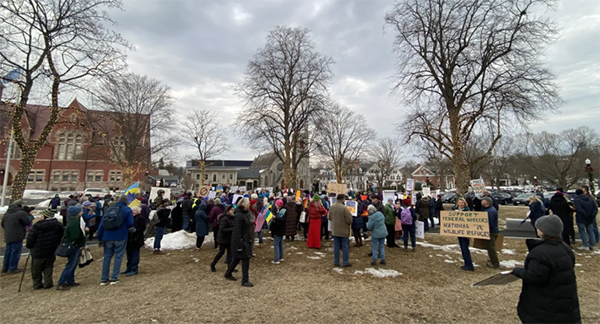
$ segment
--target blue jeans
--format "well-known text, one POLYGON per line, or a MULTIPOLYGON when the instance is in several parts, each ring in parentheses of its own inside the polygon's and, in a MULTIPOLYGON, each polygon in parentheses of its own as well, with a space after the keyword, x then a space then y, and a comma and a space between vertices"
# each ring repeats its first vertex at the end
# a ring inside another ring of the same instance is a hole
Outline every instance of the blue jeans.
POLYGON ((377 262, 377 252, 379 249, 379 257, 381 261, 385 261, 385 252, 384 245, 386 237, 382 238, 372 238, 371 242, 372 248, 372 252, 373 256, 372 257, 373 262, 377 262))
POLYGON ((469 248, 470 241, 469 238, 459 237, 458 239, 459 245, 461 249, 462 255, 464 262, 464 266, 469 269, 474 269, 474 266, 472 262, 471 254, 469 248))
POLYGON ((3 264, 3 269, 5 270, 12 271, 17 269, 21 254, 22 251, 23 241, 19 241, 17 242, 7 243, 6 245, 3 264))
POLYGON ((67 259, 67 263, 60 277, 58 282, 58 286, 65 284, 73 284, 75 281, 74 273, 79 263, 80 247, 75 247, 73 254, 67 259))
POLYGON ((154 250, 160 250, 161 248, 161 241, 166 231, 166 227, 155 227, 155 233, 154 250))
POLYGON ((137 249, 127 249, 127 257, 126 270, 129 270, 129 272, 138 273, 139 271, 140 254, 140 250, 139 248, 137 249))
POLYGON ((580 237, 582 241, 582 246, 587 247, 593 248, 596 244, 595 235, 593 231, 593 226, 592 224, 586 225, 582 223, 577 223, 577 225, 580 237), (589 240, 589 246, 588 243, 588 238, 589 240))
POLYGON ((429 217, 429 219, 431 223, 431 229, 434 229, 435 228, 435 224, 433 215, 429 217))
POLYGON ((334 265, 338 266, 339 264, 339 253, 340 255, 339 248, 340 244, 342 245, 343 255, 343 264, 345 267, 348 263, 349 259, 349 238, 347 237, 341 237, 333 236, 334 242, 334 265))
POLYGON ((598 228, 596 216, 593 220, 592 224, 593 228, 593 232, 595 236, 595 241, 596 243, 600 242, 600 234, 598 228))
POLYGON ((109 276, 111 260, 114 256, 113 272, 110 278, 112 282, 118 280, 118 278, 126 246, 126 240, 122 240, 118 241, 104 241, 104 254, 102 272, 101 281, 105 282, 109 280, 109 276))
POLYGON ((279 262, 283 257, 283 236, 276 236, 275 234, 274 238, 274 242, 275 262, 279 262))
POLYGON ((259 243, 262 244, 263 242, 262 228, 258 233, 258 235, 259 243))
POLYGON ((188 231, 189 226, 190 222, 190 215, 183 215, 182 218, 183 218, 182 227, 183 230, 188 231))
POLYGON ((404 248, 408 248, 408 240, 410 234, 410 239, 413 250, 416 246, 416 239, 415 234, 416 226, 417 225, 413 224, 411 225, 402 225, 403 234, 404 248))

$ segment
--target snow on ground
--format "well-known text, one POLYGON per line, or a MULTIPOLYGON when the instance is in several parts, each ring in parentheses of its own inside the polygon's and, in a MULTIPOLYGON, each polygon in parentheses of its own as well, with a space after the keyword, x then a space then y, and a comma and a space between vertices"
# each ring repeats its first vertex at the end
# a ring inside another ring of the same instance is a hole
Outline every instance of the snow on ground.
MULTIPOLYGON (((458 244, 440 245, 432 244, 428 243, 425 241, 421 242, 416 242, 416 244, 425 247, 429 247, 434 249, 435 250, 441 250, 448 253, 452 253, 461 254, 460 246, 458 244)), ((487 255, 487 251, 470 247, 469 250, 470 248, 471 253, 474 253, 483 254, 487 255)))
POLYGON ((293 246, 289 248, 292 250, 297 250, 298 248, 293 246))
POLYGON ((501 267, 510 268, 514 268, 518 266, 522 266, 524 262, 512 260, 508 260, 506 261, 501 261, 500 264, 501 267))
POLYGON ((44 201, 43 201, 37 204, 36 207, 39 208, 48 208, 49 205, 51 200, 49 199, 44 201))
MULTIPOLYGON (((196 244, 196 237, 197 237, 195 233, 189 233, 182 230, 177 232, 164 235, 161 241, 161 250, 177 250, 195 248, 196 244)), ((154 237, 145 240, 145 247, 149 249, 153 249, 154 241, 154 237)), ((214 243, 214 239, 212 235, 208 235, 210 236, 206 236, 203 245, 212 244, 214 243)))
POLYGON ((451 260, 446 260, 448 259, 444 260, 446 263, 455 263, 455 261, 451 260))
POLYGON ((375 277, 379 278, 394 277, 400 276, 403 274, 394 270, 384 269, 366 268, 364 272, 370 274, 375 277))
POLYGON ((302 252, 296 252, 296 254, 301 255, 304 253, 302 252))
POLYGON ((503 249, 501 253, 503 254, 510 255, 514 255, 517 253, 513 250, 509 249, 503 249))
POLYGON ((307 256, 308 259, 318 260, 322 258, 318 256, 307 256))
POLYGON ((583 265, 581 264, 577 264, 579 263, 575 264, 575 267, 580 267, 583 265))
POLYGON ((338 274, 343 274, 343 269, 339 268, 333 268, 332 270, 335 272, 340 273, 338 274))
POLYGON ((321 257, 327 256, 326 255, 326 254, 322 252, 314 252, 314 254, 319 255, 321 257))

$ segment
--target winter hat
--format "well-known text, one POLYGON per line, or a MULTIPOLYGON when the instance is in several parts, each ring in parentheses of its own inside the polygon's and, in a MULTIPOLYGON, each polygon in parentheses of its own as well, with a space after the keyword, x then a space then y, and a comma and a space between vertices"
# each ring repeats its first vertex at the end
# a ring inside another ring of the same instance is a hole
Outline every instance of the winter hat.
POLYGON ((42 215, 46 218, 50 218, 54 217, 55 213, 50 209, 49 208, 45 210, 42 213, 42 215))
POLYGON ((82 203, 83 208, 84 207, 87 207, 91 205, 92 203, 90 201, 86 201, 82 203))
POLYGON ((13 202, 10 205, 10 207, 17 206, 21 206, 23 205, 23 201, 21 200, 17 200, 13 202))
POLYGON ((485 196, 487 197, 484 197, 480 200, 485 201, 486 201, 491 205, 493 204, 493 200, 489 197, 485 196))
POLYGON ((312 202, 320 202, 321 200, 320 196, 315 194, 312 198, 311 201, 312 202))
POLYGON ((82 207, 80 206, 71 206, 67 209, 67 213, 69 217, 74 217, 78 215, 82 210, 82 207))
POLYGON ((336 198, 337 198, 338 202, 341 201, 345 200, 346 198, 347 197, 343 194, 338 194, 336 198))
POLYGON ((583 190, 581 189, 576 189, 576 195, 579 195, 583 194, 583 190))
POLYGON ((282 199, 278 199, 275 203, 275 205, 279 208, 281 208, 283 206, 283 202, 282 199))
POLYGON ((129 202, 127 195, 124 195, 120 197, 119 201, 127 203, 129 202))
POLYGON ((544 234, 549 237, 557 238, 561 237, 563 229, 563 224, 561 220, 558 216, 554 215, 547 215, 540 218, 536 220, 535 224, 537 228, 544 234))
POLYGON ((250 206, 255 204, 258 202, 254 199, 250 200, 250 206))
POLYGON ((77 200, 71 200, 68 202, 68 206, 70 206, 68 207, 75 206, 79 203, 78 202, 77 200))

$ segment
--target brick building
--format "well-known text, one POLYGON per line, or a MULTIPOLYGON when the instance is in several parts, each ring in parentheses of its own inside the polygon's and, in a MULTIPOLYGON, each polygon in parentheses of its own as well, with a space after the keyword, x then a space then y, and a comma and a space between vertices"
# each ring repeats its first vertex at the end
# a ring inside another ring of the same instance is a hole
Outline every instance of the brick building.
MULTIPOLYGON (((101 188, 115 190, 125 190, 122 172, 108 161, 108 155, 110 151, 106 145, 102 136, 90 123, 96 123, 104 129, 111 129, 111 140, 118 141, 124 141, 118 135, 118 128, 109 116, 110 112, 87 109, 75 99, 70 105, 59 112, 59 121, 52 130, 45 145, 41 149, 37 155, 32 169, 30 173, 27 189, 32 189, 56 191, 82 191, 86 188, 101 188)), ((38 139, 50 115, 50 108, 46 106, 26 105, 26 113, 20 123, 27 141, 34 141, 38 139)), ((20 166, 21 154, 15 142, 9 168, 9 187, 20 166)), ((0 112, 0 138, 8 139, 10 132, 10 114, 0 112)), ((6 139, 0 145, 0 168, 4 174, 8 144, 6 139)), ((150 136, 148 131, 145 136, 141 137, 137 146, 141 152, 149 152, 150 136)), ((146 168, 133 179, 144 181, 146 176, 145 172, 150 161, 149 153, 144 164, 146 168)))

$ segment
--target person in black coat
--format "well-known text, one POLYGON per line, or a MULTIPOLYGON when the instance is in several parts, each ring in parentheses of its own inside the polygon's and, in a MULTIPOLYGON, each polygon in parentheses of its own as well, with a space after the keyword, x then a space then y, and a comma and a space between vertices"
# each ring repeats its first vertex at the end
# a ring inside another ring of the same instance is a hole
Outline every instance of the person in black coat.
POLYGON ((26 246, 30 251, 32 260, 31 269, 34 290, 43 289, 49 289, 53 287, 53 267, 56 259, 55 252, 62 239, 64 232, 64 227, 54 216, 54 212, 48 209, 42 213, 43 219, 34 224, 32 228, 28 233, 26 246))
POLYGON ((550 204, 550 209, 553 214, 558 216, 561 220, 563 224, 563 228, 561 238, 566 244, 570 245, 570 238, 574 237, 573 214, 574 210, 561 192, 557 192, 551 199, 550 204))
POLYGON ((178 231, 182 229, 183 222, 182 211, 182 202, 177 202, 176 207, 172 209, 171 216, 171 231, 174 232, 178 231))
POLYGON ((140 254, 140 250, 144 245, 144 234, 147 225, 147 221, 140 211, 142 211, 141 207, 131 207, 134 217, 134 225, 135 231, 129 231, 128 238, 126 248, 127 259, 126 270, 120 273, 125 275, 128 277, 138 274, 139 270, 140 254))
POLYGON ((228 280, 238 280, 231 274, 241 260, 242 263, 242 286, 247 287, 253 287, 253 284, 249 282, 249 263, 252 256, 250 245, 253 244, 249 229, 253 225, 249 218, 250 209, 250 203, 248 198, 244 198, 238 202, 238 203, 234 218, 234 223, 231 240, 231 248, 233 256, 233 259, 224 275, 228 280))
POLYGON ((557 215, 548 215, 538 219, 536 223, 538 235, 543 239, 531 239, 525 240, 530 253, 526 257, 524 268, 514 268, 512 274, 522 279, 523 285, 517 309, 518 316, 523 323, 581 323, 575 271, 574 272, 575 257, 570 247, 560 239, 563 228, 563 223, 557 215))
POLYGON ((216 264, 226 252, 226 264, 230 265, 231 259, 231 238, 233 230, 234 224, 234 207, 231 205, 227 207, 225 212, 217 217, 217 219, 219 226, 219 231, 217 234, 217 240, 219 251, 213 260, 210 265, 211 272, 216 272, 216 264))

